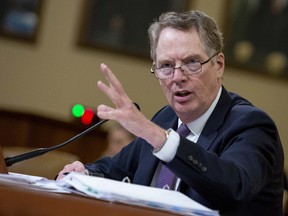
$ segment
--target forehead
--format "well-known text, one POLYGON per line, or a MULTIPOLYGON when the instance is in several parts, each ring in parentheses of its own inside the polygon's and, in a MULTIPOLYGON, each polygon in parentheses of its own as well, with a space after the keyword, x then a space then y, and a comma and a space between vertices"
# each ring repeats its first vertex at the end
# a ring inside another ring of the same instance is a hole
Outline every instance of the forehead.
POLYGON ((188 56, 200 56, 204 54, 205 54, 204 47, 199 36, 198 32, 194 28, 190 30, 184 31, 178 29, 172 28, 169 27, 162 30, 162 32, 160 33, 156 51, 156 59, 160 60, 164 58, 164 59, 169 58, 184 58, 188 56))

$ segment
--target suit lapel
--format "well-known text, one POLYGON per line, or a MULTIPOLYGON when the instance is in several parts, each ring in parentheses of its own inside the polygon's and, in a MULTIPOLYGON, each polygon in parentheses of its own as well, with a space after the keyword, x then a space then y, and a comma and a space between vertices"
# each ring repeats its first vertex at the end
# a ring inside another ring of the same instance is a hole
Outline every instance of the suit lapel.
MULTIPOLYGON (((218 129, 223 123, 226 115, 230 108, 232 100, 227 90, 223 86, 221 95, 219 100, 214 110, 208 120, 197 142, 197 143, 207 150, 211 147, 211 145, 218 134, 218 129)), ((147 174, 146 178, 138 179, 134 179, 139 183, 146 185, 150 184, 153 177, 156 169, 159 162, 159 159, 154 156, 154 155, 150 153, 145 155, 145 159, 142 161, 146 161, 145 166, 141 166, 143 170, 142 172, 147 174)), ((164 112, 164 115, 161 115, 161 119, 157 119, 157 122, 162 128, 167 129, 171 128, 177 131, 178 122, 178 118, 176 114, 169 105, 164 112)), ((149 151, 153 150, 151 145, 149 151)))
POLYGON ((212 147, 211 146, 211 145, 218 134, 218 130, 223 123, 226 115, 230 109, 232 101, 232 100, 229 94, 225 88, 223 86, 221 95, 217 104, 214 110, 208 120, 197 142, 197 143, 207 150, 212 147))

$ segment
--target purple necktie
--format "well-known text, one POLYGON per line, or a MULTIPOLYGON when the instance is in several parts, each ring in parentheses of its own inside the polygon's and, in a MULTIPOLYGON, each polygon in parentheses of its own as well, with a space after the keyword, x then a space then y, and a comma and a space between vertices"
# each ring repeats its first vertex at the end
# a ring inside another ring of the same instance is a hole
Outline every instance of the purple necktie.
MULTIPOLYGON (((156 186, 157 188, 172 189, 175 187, 176 180, 176 176, 164 165, 162 163, 160 170, 157 182, 156 181, 156 186)), ((177 129, 177 133, 181 136, 186 137, 190 132, 189 128, 184 124, 181 124, 179 128, 177 129)))

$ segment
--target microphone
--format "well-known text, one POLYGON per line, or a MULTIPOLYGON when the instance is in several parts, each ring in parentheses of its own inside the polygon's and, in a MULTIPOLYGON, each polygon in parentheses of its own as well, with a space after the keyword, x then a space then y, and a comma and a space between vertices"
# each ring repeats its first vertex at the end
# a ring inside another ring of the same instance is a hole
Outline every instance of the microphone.
MULTIPOLYGON (((14 164, 15 163, 19 162, 36 157, 57 149, 62 147, 72 142, 90 132, 96 128, 97 128, 109 120, 105 119, 93 125, 87 129, 64 142, 55 146, 54 146, 47 148, 39 148, 22 154, 11 157, 9 157, 5 158, 6 167, 8 167, 14 164)), ((136 103, 134 101, 134 104, 140 112, 140 106, 136 103)))

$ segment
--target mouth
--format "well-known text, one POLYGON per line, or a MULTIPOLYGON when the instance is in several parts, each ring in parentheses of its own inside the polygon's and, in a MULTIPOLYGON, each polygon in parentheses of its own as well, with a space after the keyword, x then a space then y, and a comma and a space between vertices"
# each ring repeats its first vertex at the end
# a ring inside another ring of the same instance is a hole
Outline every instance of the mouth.
POLYGON ((180 97, 185 97, 191 94, 191 92, 187 91, 179 91, 175 93, 175 96, 180 97))
POLYGON ((175 92, 174 96, 175 102, 180 103, 182 104, 187 102, 191 100, 192 91, 191 93, 191 91, 183 90, 181 91, 179 91, 175 92))

